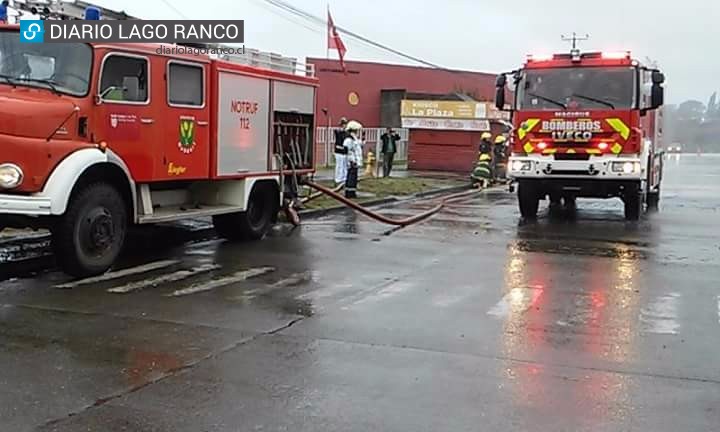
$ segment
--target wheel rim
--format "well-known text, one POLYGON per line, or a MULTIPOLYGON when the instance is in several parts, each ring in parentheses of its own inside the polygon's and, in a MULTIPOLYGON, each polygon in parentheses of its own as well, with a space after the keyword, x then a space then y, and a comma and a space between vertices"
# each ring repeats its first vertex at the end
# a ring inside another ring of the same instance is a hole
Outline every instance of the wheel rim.
POLYGON ((114 245, 116 238, 115 224, 112 216, 109 210, 103 207, 99 207, 91 210, 82 220, 79 229, 79 236, 81 249, 86 255, 94 257, 99 257, 105 254, 114 245))

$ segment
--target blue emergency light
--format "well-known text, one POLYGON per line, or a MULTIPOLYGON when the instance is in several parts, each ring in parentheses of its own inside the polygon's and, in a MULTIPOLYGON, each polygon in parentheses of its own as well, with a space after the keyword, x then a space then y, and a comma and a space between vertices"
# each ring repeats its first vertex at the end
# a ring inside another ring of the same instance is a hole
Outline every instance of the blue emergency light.
POLYGON ((7 15, 7 9, 8 3, 4 1, 3 1, 1 2, 0 3, 0 22, 7 21, 8 16, 7 15))
POLYGON ((84 19, 87 20, 100 20, 100 11, 98 8, 94 7, 87 7, 85 11, 84 19))

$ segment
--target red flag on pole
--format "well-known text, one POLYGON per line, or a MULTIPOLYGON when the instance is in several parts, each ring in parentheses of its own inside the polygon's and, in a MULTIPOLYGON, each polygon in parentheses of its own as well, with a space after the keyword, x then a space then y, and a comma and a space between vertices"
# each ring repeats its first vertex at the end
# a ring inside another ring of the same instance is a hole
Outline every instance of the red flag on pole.
POLYGON ((338 51, 339 58, 342 69, 344 73, 348 73, 347 72, 344 61, 344 56, 347 50, 344 44, 339 35, 331 16, 329 9, 328 10, 328 49, 334 49, 338 51))

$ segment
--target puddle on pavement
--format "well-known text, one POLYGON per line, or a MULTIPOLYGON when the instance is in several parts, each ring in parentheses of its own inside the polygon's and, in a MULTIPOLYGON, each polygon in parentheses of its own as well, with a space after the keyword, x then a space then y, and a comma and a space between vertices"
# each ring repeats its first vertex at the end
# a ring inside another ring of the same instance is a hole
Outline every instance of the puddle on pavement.
POLYGON ((620 247, 611 245, 607 246, 603 246, 577 243, 562 243, 558 241, 544 240, 522 240, 512 243, 510 247, 515 248, 520 251, 525 252, 546 253, 568 255, 576 255, 626 259, 631 260, 644 260, 648 259, 648 252, 642 250, 630 248, 624 246, 620 247))

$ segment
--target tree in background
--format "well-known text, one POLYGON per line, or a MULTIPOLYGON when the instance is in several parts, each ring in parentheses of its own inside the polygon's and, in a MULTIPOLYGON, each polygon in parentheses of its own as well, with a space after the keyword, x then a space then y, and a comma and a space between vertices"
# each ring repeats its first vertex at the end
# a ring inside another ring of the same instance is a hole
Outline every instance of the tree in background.
POLYGON ((668 145, 681 145, 685 151, 695 151, 699 149, 705 152, 720 152, 720 114, 720 101, 716 92, 710 96, 707 106, 698 100, 689 100, 677 105, 665 105, 663 118, 664 118, 663 128, 666 138, 664 142, 668 145))
POLYGON ((717 100, 717 92, 714 92, 709 99, 706 111, 705 120, 711 120, 720 119, 720 101, 717 100))

